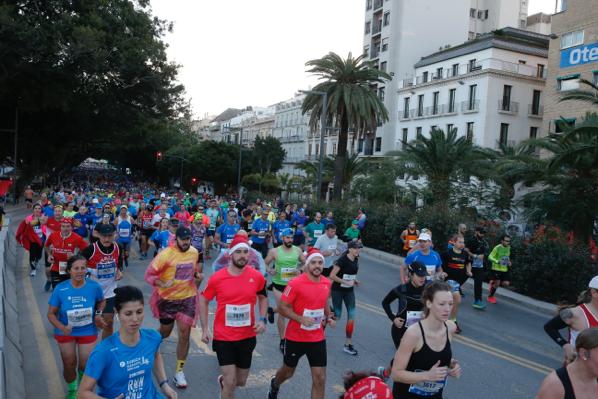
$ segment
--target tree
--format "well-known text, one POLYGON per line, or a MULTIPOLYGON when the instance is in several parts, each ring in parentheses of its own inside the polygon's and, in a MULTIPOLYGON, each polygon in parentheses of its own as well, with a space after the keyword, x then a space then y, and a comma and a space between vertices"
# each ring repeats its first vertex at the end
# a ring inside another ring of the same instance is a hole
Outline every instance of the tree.
POLYGON ((264 138, 258 136, 255 140, 252 153, 253 166, 253 170, 262 174, 271 173, 271 172, 275 173, 282 168, 282 164, 286 156, 286 152, 283 148, 279 139, 271 136, 264 138))
POLYGON ((396 180, 399 174, 399 166, 394 158, 385 159, 368 169, 368 173, 360 176, 355 179, 351 189, 353 196, 358 196, 365 199, 369 202, 375 204, 388 204, 397 203, 400 197, 402 197, 402 191, 396 183, 396 180))
MULTIPOLYGON (((344 171, 347 154, 348 133, 350 129, 357 132, 373 131, 379 124, 388 121, 388 112, 377 94, 371 89, 371 85, 382 84, 391 79, 390 75, 376 68, 373 62, 364 60, 364 55, 354 58, 350 52, 346 60, 332 52, 319 59, 310 60, 306 64, 309 72, 319 77, 320 82, 314 87, 312 91, 326 92, 328 98, 327 105, 326 126, 331 122, 339 126, 339 138, 337 146, 337 156, 335 162, 334 185, 333 199, 340 199, 345 177, 344 171)), ((317 129, 322 111, 323 96, 311 93, 306 96, 302 106, 302 113, 311 112, 310 125, 313 130, 317 129)))

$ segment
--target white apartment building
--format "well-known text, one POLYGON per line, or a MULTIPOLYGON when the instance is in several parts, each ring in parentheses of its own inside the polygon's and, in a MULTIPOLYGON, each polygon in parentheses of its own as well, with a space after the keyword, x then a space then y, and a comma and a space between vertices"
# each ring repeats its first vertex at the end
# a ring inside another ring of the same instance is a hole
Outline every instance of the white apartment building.
POLYGON ((395 149, 395 136, 400 124, 394 112, 399 106, 396 94, 399 87, 399 77, 403 78, 413 71, 413 65, 424 56, 444 48, 457 45, 485 33, 508 26, 517 27, 525 27, 529 0, 365 0, 364 49, 367 59, 376 61, 379 68, 395 77, 384 86, 375 87, 391 115, 390 120, 378 128, 375 134, 368 135, 364 142, 359 143, 360 153, 364 155, 382 155, 386 152, 395 149))
POLYGON ((234 116, 229 119, 221 121, 219 128, 222 141, 229 143, 239 143, 239 135, 242 135, 242 144, 248 146, 252 146, 258 133, 266 129, 267 132, 260 135, 269 135, 272 128, 273 118, 275 111, 275 106, 270 107, 248 107, 239 114, 234 116), (262 122, 266 122, 264 127, 262 122))
POLYGON ((541 135, 543 107, 549 37, 544 35, 513 28, 504 28, 460 45, 428 55, 415 64, 414 72, 409 74, 407 79, 400 80, 397 101, 399 106, 391 116, 399 121, 397 134, 394 138, 395 149, 401 149, 404 142, 408 142, 420 135, 428 135, 432 127, 446 130, 456 127, 460 136, 465 135, 477 145, 495 149, 502 143, 513 146, 524 140, 541 135))
POLYGON ((278 138, 281 142, 283 148, 286 152, 286 155, 281 173, 287 173, 293 175, 301 174, 301 171, 296 168, 297 164, 306 159, 307 149, 307 138, 309 130, 309 122, 310 114, 302 115, 301 109, 305 94, 297 94, 292 98, 281 102, 275 105, 275 110, 273 132, 273 137, 278 138))

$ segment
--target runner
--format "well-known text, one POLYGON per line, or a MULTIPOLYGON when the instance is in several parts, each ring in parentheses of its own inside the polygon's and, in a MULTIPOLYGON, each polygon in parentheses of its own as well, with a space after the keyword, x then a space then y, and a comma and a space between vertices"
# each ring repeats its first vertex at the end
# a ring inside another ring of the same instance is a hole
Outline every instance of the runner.
POLYGON ((231 262, 228 267, 220 270, 212 275, 200 297, 200 320, 202 331, 202 341, 208 343, 213 337, 208 325, 208 303, 215 298, 217 303, 216 313, 214 319, 214 332, 212 346, 217 355, 222 374, 217 378, 221 389, 221 399, 233 399, 236 387, 245 386, 251 365, 253 351, 256 345, 256 334, 262 334, 266 329, 266 313, 267 305, 266 280, 259 272, 250 267, 246 267, 250 248, 246 236, 238 235, 231 243, 229 250, 231 257, 231 262), (255 312, 256 296, 259 307, 259 320, 255 321, 255 312))
POLYGON ((123 399, 136 398, 158 399, 162 397, 154 385, 151 375, 152 370, 161 392, 167 399, 177 399, 177 394, 168 384, 162 357, 159 350, 162 339, 156 330, 146 329, 141 329, 144 317, 144 301, 142 292, 137 287, 125 286, 117 289, 114 306, 118 314, 120 325, 119 331, 101 342, 92 352, 79 388, 79 399, 92 399, 100 397, 123 399))
POLYGON ((510 286, 510 274, 509 269, 512 265, 510 258, 511 247, 510 249, 511 236, 505 234, 501 238, 501 242, 491 252, 488 257, 492 264, 491 271, 491 275, 489 283, 490 290, 487 301, 493 304, 497 303, 495 296, 496 290, 501 286, 510 286))
POLYGON ((326 218, 324 218, 322 219, 322 223, 326 226, 330 224, 335 224, 333 213, 332 211, 328 211, 327 214, 326 218))
POLYGON ((343 384, 346 392, 339 397, 339 399, 392 399, 392 392, 383 380, 374 374, 364 372, 358 373, 351 371, 349 371, 345 374, 343 384))
POLYGON ((298 246, 303 250, 305 250, 305 236, 303 233, 303 229, 307 224, 308 218, 305 214, 305 210, 303 208, 299 208, 296 213, 294 213, 291 220, 291 224, 295 230, 293 245, 298 246))
POLYGON ((73 218, 77 213, 77 211, 75 211, 74 206, 75 204, 72 202, 68 202, 64 211, 63 214, 66 217, 73 218))
POLYGON ((87 270, 91 279, 98 282, 103 289, 106 302, 103 315, 105 326, 102 331, 102 340, 113 334, 114 306, 114 290, 117 286, 117 281, 122 279, 122 266, 120 263, 120 253, 119 248, 115 243, 115 228, 113 224, 101 224, 96 226, 96 230, 98 234, 98 241, 88 246, 81 253, 87 260, 87 270))
POLYGON ((29 184, 24 192, 24 195, 27 208, 28 209, 32 209, 33 205, 33 201, 34 191, 32 190, 30 185, 29 184))
POLYGON ((252 229, 250 234, 252 241, 251 247, 255 249, 260 252, 263 258, 266 258, 268 254, 268 237, 270 233, 271 229, 271 225, 268 219, 270 212, 266 210, 263 210, 260 217, 253 222, 252 229))
POLYGON ((306 238, 306 244, 309 246, 313 246, 318 238, 322 235, 325 229, 325 225, 322 222, 322 217, 320 212, 316 212, 313 222, 309 223, 304 230, 304 234, 306 238))
POLYGON ((47 217, 42 212, 42 208, 40 204, 34 204, 32 215, 29 215, 20 223, 16 233, 16 241, 29 252, 30 276, 35 277, 38 264, 42 257, 42 251, 46 238, 46 229, 45 222, 47 222, 47 217))
POLYGON ((204 240, 206 237, 206 224, 202 223, 202 219, 198 218, 193 218, 193 221, 190 226, 191 236, 191 244, 198 252, 197 262, 197 266, 199 270, 203 270, 204 254, 204 240))
MULTIPOLYGON (((300 248, 293 245, 293 233, 292 229, 288 228, 281 232, 281 237, 284 245, 271 249, 265 259, 265 263, 268 268, 273 261, 275 265, 269 271, 272 276, 272 289, 276 302, 277 309, 280 309, 280 305, 281 297, 289 281, 293 278, 301 273, 301 267, 306 260, 300 248)), ((284 349, 284 336, 286 320, 279 312, 277 320, 277 325, 280 339, 279 348, 282 353, 284 349)), ((269 310, 269 316, 273 313, 269 310)))
POLYGON ((482 287, 485 276, 485 271, 484 264, 489 252, 489 247, 487 242, 484 238, 486 232, 485 227, 477 226, 472 237, 466 241, 466 246, 465 250, 469 253, 471 260, 472 271, 474 282, 474 302, 472 305, 475 309, 482 310, 486 309, 486 304, 482 298, 482 287))
POLYGON ((253 211, 250 209, 244 209, 241 214, 241 229, 246 230, 244 231, 250 232, 252 229, 253 222, 254 218, 253 215, 253 211))
POLYGON ((588 328, 580 333, 576 342, 576 359, 570 364, 562 367, 554 371, 545 378, 536 397, 538 399, 575 399, 594 398, 598 397, 598 328, 588 328))
POLYGON ((154 245, 155 249, 153 257, 155 258, 156 255, 169 246, 174 243, 175 239, 175 235, 176 231, 179 226, 179 220, 174 218, 171 219, 163 218, 160 223, 159 229, 154 231, 154 232, 150 238, 150 243, 154 245))
POLYGON ((290 320, 285 332, 285 346, 283 356, 283 364, 277 371, 275 376, 271 380, 267 399, 277 399, 280 386, 293 376, 299 360, 302 356, 306 355, 310 366, 312 378, 311 399, 324 399, 326 374, 327 356, 324 326, 328 323, 331 327, 335 326, 334 314, 330 310, 328 302, 331 284, 330 280, 321 276, 324 263, 324 257, 317 249, 311 248, 308 253, 306 261, 305 272, 289 282, 281 298, 279 313, 290 320))
POLYGON ((196 325, 198 315, 197 311, 198 301, 197 287, 203 278, 202 271, 197 265, 198 251, 191 246, 191 229, 181 226, 176 231, 176 243, 160 252, 146 270, 145 279, 153 288, 152 297, 150 303, 154 317, 160 321, 159 331, 163 339, 169 337, 176 321, 178 332, 176 372, 172 382, 177 388, 184 389, 188 386, 183 369, 189 352, 191 328, 196 325))
MULTIPOLYGON (((268 274, 267 269, 264 260, 259 252, 252 248, 250 248, 247 261, 247 266, 253 267, 253 268, 261 273, 266 278, 268 274)), ((218 256, 212 263, 212 268, 214 273, 218 271, 223 268, 227 268, 231 261, 231 254, 227 251, 222 251, 218 256)), ((241 235, 248 240, 248 233, 244 230, 239 230, 235 237, 241 235)), ((269 322, 273 323, 273 319, 269 322)))
POLYGON ((140 259, 146 259, 149 247, 149 238, 153 235, 152 221, 154 216, 152 211, 154 206, 147 204, 145 208, 140 213, 137 220, 138 226, 140 230, 140 259))
POLYGON ((210 221, 209 227, 207 231, 207 236, 209 240, 206 246, 206 257, 209 257, 209 252, 214 244, 214 238, 216 229, 222 222, 222 217, 219 209, 215 200, 211 200, 209 203, 209 207, 206 211, 206 215, 207 215, 210 221))
POLYGON ((222 252, 227 250, 235 235, 240 229, 240 225, 236 222, 237 218, 236 212, 232 211, 227 213, 227 223, 221 225, 217 228, 216 233, 214 239, 215 243, 220 246, 222 252))
POLYGON ((356 277, 359 269, 358 263, 360 250, 362 246, 359 242, 355 241, 349 242, 347 251, 336 260, 330 274, 330 278, 333 282, 331 292, 333 311, 336 321, 340 320, 342 313, 342 305, 345 305, 347 312, 347 321, 345 331, 346 340, 343 349, 344 352, 354 356, 359 354, 352 344, 352 336, 354 331, 355 311, 356 306, 354 288, 360 284, 356 277))
POLYGON ((279 213, 279 219, 274 222, 272 226, 273 244, 274 247, 277 247, 283 244, 282 242, 282 238, 280 235, 281 231, 291 227, 291 223, 286 218, 286 214, 284 210, 279 213))
POLYGON ((68 388, 67 399, 75 399, 77 395, 77 389, 89 356, 96 343, 98 333, 96 326, 103 327, 102 311, 105 305, 102 288, 94 281, 90 281, 85 278, 86 272, 86 259, 79 255, 74 255, 67 260, 66 271, 70 278, 58 284, 50 297, 47 316, 49 321, 54 327, 54 336, 59 348, 63 364, 63 376, 68 388))
POLYGON ((119 251, 121 258, 119 263, 125 267, 128 267, 129 250, 130 246, 133 228, 133 222, 132 218, 128 214, 128 207, 125 205, 121 205, 119 214, 115 220, 116 231, 117 235, 117 239, 116 241, 119 248, 119 251))
POLYGON ((51 287, 54 288, 61 282, 67 280, 69 277, 66 271, 67 261, 71 256, 75 255, 77 251, 82 251, 88 246, 87 242, 81 237, 72 232, 73 228, 73 221, 69 218, 61 218, 60 230, 50 234, 44 245, 50 267, 49 270, 51 287))
POLYGON ((576 339, 580 332, 588 328, 598 327, 598 276, 595 276, 589 283, 587 289, 579 295, 577 305, 561 307, 559 314, 545 324, 544 329, 549 336, 559 345, 563 348, 564 354, 564 364, 570 364, 575 358, 576 339), (569 329, 569 340, 565 340, 558 331, 568 327, 569 329))
POLYGON ((415 221, 411 221, 406 229, 401 233, 400 237, 403 244, 401 256, 406 257, 410 249, 414 247, 420 234, 419 230, 417 230, 415 221))
POLYGON ((343 239, 345 242, 354 241, 358 241, 360 240, 361 232, 358 227, 358 220, 354 220, 351 222, 351 226, 346 229, 344 234, 343 239))
POLYGON ((446 282, 434 281, 425 288, 422 297, 424 304, 424 318, 416 324, 409 327, 401 340, 400 345, 395 355, 391 376, 394 382, 393 389, 394 398, 409 399, 429 398, 440 399, 448 376, 458 378, 461 374, 461 368, 457 360, 452 358, 451 340, 456 328, 453 322, 448 320, 452 306, 452 289, 446 282))
POLYGON ((412 252, 405 258, 404 263, 400 268, 400 275, 401 281, 405 283, 408 280, 405 274, 405 267, 407 267, 414 261, 419 261, 425 264, 428 271, 428 280, 432 280, 433 278, 442 279, 445 275, 442 269, 442 261, 440 255, 432 249, 431 235, 423 231, 419 236, 417 245, 418 249, 412 252))
POLYGON ((88 208, 84 205, 80 205, 77 213, 73 216, 74 222, 74 232, 86 239, 89 235, 88 227, 91 223, 91 217, 88 213, 88 208))
POLYGON ((470 257, 465 250, 464 237, 458 233, 453 239, 453 244, 442 257, 443 265, 443 269, 447 275, 446 282, 451 286, 453 294, 453 305, 450 318, 456 325, 456 333, 458 334, 462 332, 457 320, 458 309, 461 302, 461 295, 460 291, 461 287, 472 274, 470 257))
POLYGON ((326 225, 325 230, 325 234, 321 235, 316 241, 313 248, 320 250, 325 259, 324 268, 322 272, 322 276, 329 277, 332 270, 333 263, 335 258, 340 255, 339 245, 338 242, 338 238, 336 235, 336 225, 332 223, 326 225))

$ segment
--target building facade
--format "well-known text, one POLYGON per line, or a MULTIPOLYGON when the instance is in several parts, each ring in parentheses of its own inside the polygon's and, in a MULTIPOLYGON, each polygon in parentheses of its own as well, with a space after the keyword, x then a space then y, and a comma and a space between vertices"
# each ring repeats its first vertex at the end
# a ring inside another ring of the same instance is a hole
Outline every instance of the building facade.
POLYGON ((538 13, 528 17, 526 30, 533 32, 542 34, 547 35, 551 35, 551 15, 546 14, 542 13, 538 13))
POLYGON ((281 141, 282 147, 286 151, 286 155, 281 172, 293 175, 298 175, 302 172, 296 167, 299 162, 306 160, 307 142, 307 138, 309 130, 309 114, 302 115, 301 108, 305 95, 301 94, 297 94, 293 98, 280 102, 275 105, 275 110, 273 132, 273 136, 281 141))
POLYGON ((396 113, 398 106, 396 94, 399 88, 399 77, 404 77, 413 72, 413 65, 424 56, 439 50, 471 40, 484 33, 508 26, 521 27, 526 24, 527 12, 527 0, 365 0, 364 53, 369 60, 375 61, 379 68, 389 73, 394 78, 384 85, 379 85, 375 88, 392 116, 388 122, 378 127, 377 131, 367 136, 362 145, 360 153, 364 155, 381 155, 396 148, 396 132, 401 129, 396 113))
POLYGON ((559 12, 552 16, 552 33, 550 43, 544 117, 544 131, 548 133, 561 132, 561 123, 576 124, 588 112, 597 110, 590 104, 577 101, 560 102, 561 97, 570 90, 579 88, 590 89, 586 86, 581 86, 579 80, 585 79, 598 84, 598 5, 596 0, 569 0, 560 2, 559 12))
POLYGON ((414 76, 399 81, 398 99, 399 109, 394 115, 399 121, 399 129, 394 139, 398 149, 402 149, 405 143, 414 139, 419 135, 428 135, 432 128, 437 128, 446 131, 456 128, 459 136, 465 136, 475 144, 484 147, 498 149, 501 144, 513 146, 531 137, 539 137, 541 133, 547 59, 548 53, 548 36, 512 28, 506 28, 495 32, 483 35, 476 39, 424 57, 415 65, 414 76))

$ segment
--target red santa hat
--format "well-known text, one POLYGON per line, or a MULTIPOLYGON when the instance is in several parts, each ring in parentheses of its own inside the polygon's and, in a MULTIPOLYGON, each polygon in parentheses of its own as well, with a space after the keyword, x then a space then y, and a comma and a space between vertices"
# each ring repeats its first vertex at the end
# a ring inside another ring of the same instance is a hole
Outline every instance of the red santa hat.
POLYGON ((307 264, 313 259, 319 257, 323 260, 324 260, 324 257, 321 252, 317 249, 312 247, 308 249, 306 259, 306 264, 307 264))
POLYGON ((231 254, 238 249, 242 248, 246 248, 249 249, 250 247, 249 245, 247 236, 242 234, 236 234, 233 239, 230 245, 229 249, 229 253, 231 253, 231 254))

